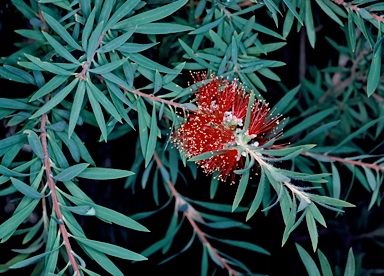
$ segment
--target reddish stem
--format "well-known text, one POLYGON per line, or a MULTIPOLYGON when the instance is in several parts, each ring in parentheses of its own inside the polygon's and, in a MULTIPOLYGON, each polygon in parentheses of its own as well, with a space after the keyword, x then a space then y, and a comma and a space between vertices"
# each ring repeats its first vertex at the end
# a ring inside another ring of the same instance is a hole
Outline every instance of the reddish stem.
POLYGON ((326 155, 326 154, 313 153, 303 152, 302 155, 308 156, 315 155, 319 156, 323 156, 332 160, 353 165, 359 166, 363 166, 368 168, 373 169, 380 171, 384 171, 384 166, 382 166, 374 164, 367 163, 359 161, 346 159, 338 157, 326 155))
MULTIPOLYGON (((222 258, 214 247, 210 244, 205 235, 188 212, 187 210, 183 212, 183 214, 188 220, 194 230, 201 240, 202 242, 211 252, 217 259, 226 269, 229 273, 229 275, 238 276, 238 274, 234 269, 230 267, 226 261, 222 258)), ((177 191, 173 184, 170 180, 169 181, 168 179, 167 184, 170 189, 172 194, 175 198, 176 199, 180 197, 180 195, 177 191)), ((154 154, 154 158, 158 167, 160 168, 164 166, 163 165, 161 161, 156 152, 154 154)))
MULTIPOLYGON (((52 205, 56 214, 57 219, 61 222, 63 222, 63 216, 61 212, 59 204, 56 193, 56 189, 55 183, 52 177, 51 165, 48 151, 47 136, 46 128, 47 118, 47 114, 43 114, 41 118, 41 136, 40 134, 42 146, 44 154, 44 160, 45 172, 49 188, 51 192, 52 205)), ((64 244, 68 255, 69 261, 74 271, 75 275, 80 275, 79 267, 72 252, 71 245, 69 241, 69 235, 64 223, 59 224, 59 228, 64 241, 64 244)), ((46 98, 46 103, 49 98, 49 93, 46 98)))
MULTIPOLYGON (((356 12, 360 9, 358 6, 359 5, 353 5, 348 2, 346 2, 343 0, 332 0, 333 2, 337 4, 346 7, 344 8, 348 8, 356 12)), ((375 14, 370 12, 370 15, 376 20, 380 22, 384 22, 384 18, 381 17, 375 14)))

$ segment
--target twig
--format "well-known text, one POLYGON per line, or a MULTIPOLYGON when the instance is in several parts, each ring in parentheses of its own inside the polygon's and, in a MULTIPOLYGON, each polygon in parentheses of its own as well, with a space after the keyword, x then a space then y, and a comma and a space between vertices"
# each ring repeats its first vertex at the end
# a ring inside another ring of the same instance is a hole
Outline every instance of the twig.
MULTIPOLYGON (((351 67, 351 72, 350 76, 346 79, 345 80, 341 80, 341 73, 337 73, 333 76, 332 81, 332 87, 334 87, 333 92, 334 90, 334 96, 337 97, 339 93, 352 84, 353 80, 354 81, 358 66, 360 62, 371 50, 365 49, 364 50, 360 52, 353 62, 352 66, 351 67)), ((328 89, 322 96, 318 101, 319 103, 323 103, 331 93, 331 89, 328 89)), ((339 62, 339 67, 343 68, 347 62, 349 60, 345 59, 341 59, 339 62)))
MULTIPOLYGON (((163 99, 152 94, 147 94, 136 89, 130 90, 120 85, 117 86, 124 91, 132 93, 140 96, 144 98, 147 98, 153 100, 157 102, 162 102, 165 104, 166 104, 185 110, 194 111, 189 109, 183 105, 179 103, 168 100, 163 99)), ((103 81, 105 79, 100 75, 96 75, 96 77, 103 81)))
MULTIPOLYGON (((49 188, 51 193, 51 197, 54 210, 56 214, 57 219, 61 222, 63 222, 63 216, 60 209, 59 204, 57 197, 55 187, 56 189, 55 183, 52 177, 51 165, 48 151, 47 136, 46 126, 47 120, 47 114, 43 114, 41 118, 41 126, 40 128, 41 132, 40 136, 43 150, 44 154, 44 162, 45 172, 49 188)), ((69 261, 74 271, 75 275, 80 275, 79 267, 72 253, 72 249, 69 240, 69 235, 64 223, 59 224, 59 228, 64 241, 64 244, 68 255, 69 261)), ((49 98, 49 93, 44 101, 48 102, 49 98)))
MULTIPOLYGON (((210 244, 205 235, 196 223, 194 217, 196 217, 196 215, 192 216, 190 212, 188 212, 189 207, 188 209, 183 212, 183 214, 188 220, 194 230, 201 240, 202 242, 225 268, 228 271, 229 275, 238 276, 238 273, 232 268, 229 265, 219 254, 217 250, 210 244)), ((168 179, 167 184, 170 189, 172 194, 176 200, 176 201, 181 198, 180 194, 177 191, 173 184, 170 180, 169 181, 168 179)), ((160 168, 164 166, 163 165, 159 157, 155 151, 154 156, 154 158, 158 167, 160 168)), ((184 201, 183 198, 182 201, 184 201)))
MULTIPOLYGON (((358 12, 360 8, 359 9, 358 5, 353 5, 349 3, 344 1, 345 0, 331 0, 335 3, 339 5, 343 6, 347 9, 348 8, 356 12, 358 12)), ((381 17, 374 13, 369 12, 372 17, 373 18, 378 21, 380 22, 384 22, 384 18, 381 17)))
POLYGON ((378 171, 384 171, 384 166, 368 163, 366 163, 361 161, 351 160, 343 158, 332 156, 324 154, 314 153, 302 152, 301 154, 305 156, 309 156, 313 155, 322 156, 327 158, 338 162, 343 163, 359 166, 377 170, 378 171))

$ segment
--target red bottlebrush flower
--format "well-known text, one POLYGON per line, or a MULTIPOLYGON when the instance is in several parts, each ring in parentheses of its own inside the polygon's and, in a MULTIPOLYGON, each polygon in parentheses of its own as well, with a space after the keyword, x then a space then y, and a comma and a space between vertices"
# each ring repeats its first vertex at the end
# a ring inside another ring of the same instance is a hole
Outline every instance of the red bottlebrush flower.
POLYGON ((215 77, 211 75, 211 81, 207 80, 206 74, 195 74, 193 77, 195 83, 202 81, 202 84, 195 93, 197 100, 197 110, 189 113, 184 123, 175 132, 173 136, 173 141, 178 147, 182 151, 186 154, 187 158, 191 158, 202 154, 211 152, 214 155, 204 160, 197 161, 197 164, 203 168, 205 173, 210 174, 215 171, 219 172, 218 176, 220 180, 225 181, 230 176, 233 184, 235 177, 234 170, 243 169, 244 167, 246 153, 242 150, 242 146, 258 147, 263 145, 274 137, 276 137, 281 134, 273 132, 279 123, 279 117, 271 117, 268 106, 264 101, 257 100, 252 104, 250 116, 250 122, 247 130, 243 129, 246 118, 250 95, 245 93, 244 87, 235 80, 231 82, 222 78, 215 77))

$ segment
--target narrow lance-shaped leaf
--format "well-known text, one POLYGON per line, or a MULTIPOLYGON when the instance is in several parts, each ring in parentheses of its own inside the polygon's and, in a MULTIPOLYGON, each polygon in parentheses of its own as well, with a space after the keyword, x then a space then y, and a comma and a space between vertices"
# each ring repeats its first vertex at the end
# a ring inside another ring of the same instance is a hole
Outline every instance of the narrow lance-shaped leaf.
POLYGON ((85 81, 80 81, 80 82, 77 88, 72 106, 69 123, 68 130, 68 135, 69 139, 71 137, 77 123, 79 116, 80 112, 82 109, 85 92, 86 87, 85 85, 85 81))
POLYGON ((126 15, 132 11, 140 2, 140 0, 132 0, 124 3, 112 16, 107 22, 105 27, 104 28, 104 32, 106 31, 113 26, 126 15))
MULTIPOLYGON (((382 51, 381 31, 379 27, 379 29, 378 42, 376 43, 375 48, 376 49, 377 47, 377 51, 374 51, 371 65, 369 70, 367 82, 367 93, 368 97, 372 95, 376 89, 379 83, 381 70, 381 65, 382 59, 381 61, 382 51)), ((381 24, 378 25, 381 26, 381 24)))
POLYGON ((11 179, 10 177, 12 183, 16 188, 18 190, 23 194, 26 196, 37 199, 39 199, 43 197, 41 194, 30 186, 19 180, 11 177, 11 179))
POLYGON ((313 49, 314 47, 315 49, 316 33, 314 25, 311 5, 311 1, 305 1, 305 23, 308 39, 313 49))
POLYGON ((74 236, 75 239, 82 244, 84 244, 96 250, 112 256, 128 260, 132 260, 137 261, 147 260, 147 258, 139 254, 126 249, 115 245, 97 241, 84 238, 76 237, 74 236))
POLYGON ((43 31, 42 33, 52 47, 55 49, 56 53, 60 55, 67 60, 75 64, 80 64, 80 62, 63 46, 55 39, 50 35, 47 33, 43 31))
POLYGON ((53 177, 55 180, 60 181, 62 182, 71 180, 76 177, 82 172, 90 165, 86 163, 81 163, 83 164, 77 164, 70 167, 66 169, 57 175, 53 177))
POLYGON ((157 130, 158 130, 156 114, 156 108, 154 103, 153 102, 152 115, 151 120, 150 133, 148 141, 147 149, 145 157, 145 168, 148 165, 155 151, 157 140, 157 130))
POLYGON ((44 159, 45 158, 41 142, 38 136, 34 131, 30 130, 26 130, 22 133, 25 134, 27 134, 28 139, 28 143, 33 151, 40 159, 44 159))
POLYGON ((134 174, 133 172, 125 170, 106 168, 87 168, 79 174, 78 177, 89 179, 98 180, 106 180, 122 178, 127 177, 134 174))
POLYGON ((182 7, 187 3, 187 0, 179 0, 170 4, 162 6, 158 8, 147 11, 131 17, 120 22, 110 27, 113 29, 120 29, 130 27, 130 26, 146 24, 162 19, 168 16, 176 11, 182 7))
POLYGON ((246 220, 249 220, 255 213, 259 207, 262 201, 264 195, 264 191, 265 185, 268 185, 266 176, 263 168, 261 168, 261 175, 257 191, 255 197, 247 214, 246 220))
POLYGON ((320 276, 320 273, 316 265, 316 264, 309 254, 298 244, 295 244, 301 259, 307 271, 309 276, 320 276))
POLYGON ((100 22, 92 33, 90 37, 88 42, 87 53, 87 61, 88 63, 92 62, 91 58, 92 59, 94 54, 96 50, 99 46, 101 41, 102 30, 103 28, 104 22, 100 22))
POLYGON ((63 39, 71 46, 76 49, 81 51, 82 49, 76 42, 68 32, 58 21, 48 14, 43 12, 43 16, 46 21, 51 28, 56 31, 57 34, 63 39))
POLYGON ((318 241, 318 234, 316 224, 313 215, 312 215, 311 211, 307 211, 306 214, 306 220, 307 226, 309 233, 312 245, 313 251, 315 252, 317 247, 318 241))
POLYGON ((33 119, 38 117, 49 111, 61 102, 72 90, 75 87, 79 80, 78 78, 75 78, 73 81, 60 91, 49 101, 35 113, 32 115, 30 119, 33 119))
MULTIPOLYGON (((245 193, 246 188, 248 184, 249 179, 250 169, 241 175, 241 179, 235 196, 232 207, 232 212, 237 208, 239 204, 245 193)), ((246 167, 247 167, 249 163, 249 159, 247 159, 245 166, 246 167)))
POLYGON ((103 138, 106 143, 107 140, 107 135, 108 137, 105 121, 104 116, 101 108, 99 103, 96 99, 91 90, 89 83, 87 83, 87 94, 92 107, 93 112, 95 116, 97 122, 101 131, 103 138))
POLYGON ((87 50, 88 46, 88 39, 90 35, 92 30, 95 17, 96 11, 96 6, 92 11, 87 20, 84 27, 82 34, 82 46, 85 52, 87 50))
POLYGON ((114 50, 124 44, 132 35, 135 32, 136 28, 130 28, 129 30, 124 33, 106 44, 98 49, 97 52, 102 53, 110 52, 110 51, 114 50))

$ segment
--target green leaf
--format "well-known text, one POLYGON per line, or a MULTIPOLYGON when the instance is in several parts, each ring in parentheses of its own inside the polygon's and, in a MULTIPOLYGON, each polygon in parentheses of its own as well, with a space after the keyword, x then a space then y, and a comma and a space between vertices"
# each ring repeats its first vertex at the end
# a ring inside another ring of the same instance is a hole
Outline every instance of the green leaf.
POLYGON ((354 207, 356 206, 352 204, 342 200, 337 199, 324 196, 317 195, 308 193, 307 196, 313 200, 324 204, 339 207, 354 207))
POLYGON ((366 177, 367 183, 368 181, 369 186, 373 192, 375 190, 377 185, 376 180, 372 171, 366 167, 364 166, 362 166, 364 170, 366 177))
POLYGON ((32 110, 36 109, 36 107, 19 101, 11 99, 4 98, 0 98, 0 108, 3 108, 17 110, 32 110))
MULTIPOLYGON (((136 28, 131 28, 126 32, 124 33, 120 36, 114 39, 98 49, 97 52, 100 53, 106 53, 112 51, 121 46, 131 37, 134 32, 135 32, 136 28)), ((131 2, 127 2, 125 3, 129 3, 131 2)))
POLYGON ((332 168, 332 180, 333 192, 332 196, 335 198, 339 199, 340 197, 341 189, 341 185, 340 176, 338 171, 335 165, 332 162, 331 166, 332 168))
POLYGON ((130 13, 140 2, 140 0, 132 0, 126 2, 122 5, 119 8, 112 16, 107 22, 106 27, 105 25, 104 32, 105 32, 111 28, 113 26, 126 15, 130 13))
POLYGON ((201 265, 201 276, 207 276, 208 274, 208 256, 207 252, 208 250, 206 245, 204 243, 203 246, 203 251, 201 265))
POLYGON ((242 226, 243 224, 244 223, 232 220, 227 220, 229 221, 220 221, 214 222, 204 223, 205 226, 216 229, 225 229, 242 226))
POLYGON ((327 227, 323 216, 317 207, 314 203, 310 203, 308 206, 309 211, 311 212, 315 220, 319 222, 319 223, 325 227, 327 227))
POLYGON ((160 72, 173 74, 177 74, 178 73, 176 70, 170 69, 156 62, 155 62, 148 58, 138 53, 133 53, 129 55, 129 59, 144 67, 145 67, 154 71, 157 69, 160 72))
POLYGON ((338 17, 332 10, 331 8, 326 5, 324 1, 328 1, 326 0, 315 0, 316 2, 325 13, 332 19, 341 26, 343 27, 344 26, 342 22, 338 17))
POLYGON ((318 243, 318 234, 315 221, 313 216, 311 212, 306 212, 306 219, 307 227, 309 232, 313 250, 315 253, 318 243))
POLYGON ((34 200, 33 200, 27 205, 16 213, 10 218, 6 221, 1 224, 0 227, 0 239, 2 239, 10 233, 16 230, 19 225, 23 222, 24 222, 26 218, 30 215, 36 206, 39 202, 40 201, 36 199, 34 200))
POLYGON ((130 176, 134 174, 134 173, 130 171, 117 169, 107 168, 87 168, 79 174, 78 177, 95 180, 106 180, 122 178, 130 176))
POLYGON ((60 138, 60 140, 64 142, 64 143, 68 148, 70 152, 73 159, 77 162, 81 161, 80 160, 80 153, 79 149, 74 141, 74 140, 72 135, 72 139, 69 138, 68 135, 63 132, 58 132, 54 133, 60 138))
POLYGON ((216 70, 211 64, 207 63, 204 59, 197 57, 195 53, 192 48, 187 45, 183 40, 179 39, 178 40, 180 44, 187 54, 199 64, 205 68, 215 71, 216 70))
POLYGON ((99 41, 100 37, 102 34, 103 27, 104 25, 104 21, 100 22, 92 33, 89 39, 88 43, 87 52, 86 50, 87 58, 87 62, 90 63, 92 62, 91 58, 92 59, 94 54, 96 50, 99 45, 99 41))
POLYGON ((0 149, 4 149, 13 146, 13 145, 23 141, 25 139, 25 135, 20 134, 16 134, 11 136, 0 140, 0 149))
POLYGON ((93 28, 94 21, 96 12, 96 7, 95 7, 90 14, 85 24, 82 35, 82 44, 84 51, 86 51, 88 47, 88 39, 90 35, 93 28))
POLYGON ((29 82, 23 78, 16 74, 12 72, 11 72, 3 67, 0 67, 0 75, 1 77, 10 81, 14 81, 22 83, 29 84, 29 82))
POLYGON ((141 145, 141 149, 143 157, 145 157, 146 156, 148 140, 148 131, 147 124, 145 119, 146 115, 148 115, 145 105, 142 99, 140 98, 139 98, 137 106, 138 120, 138 127, 140 143, 141 145))
POLYGON ((91 94, 94 96, 98 103, 100 103, 117 121, 121 122, 121 117, 114 106, 104 94, 88 79, 87 80, 87 88, 88 86, 87 93, 89 88, 90 89, 89 94, 91 94))
POLYGON ((64 183, 66 186, 75 197, 66 194, 62 192, 62 194, 66 197, 76 205, 81 205, 88 206, 88 205, 94 208, 96 212, 96 216, 107 222, 114 223, 121 226, 139 231, 148 232, 150 231, 139 223, 129 217, 110 209, 95 204, 87 195, 72 182, 69 181, 64 183))
POLYGON ((72 135, 79 118, 80 111, 81 111, 83 107, 83 103, 85 92, 86 87, 84 81, 80 81, 75 94, 70 115, 68 130, 68 137, 70 138, 72 135))
POLYGON ((84 163, 80 163, 82 164, 77 164, 70 167, 66 169, 57 175, 53 177, 55 180, 60 181, 62 182, 71 180, 81 174, 89 165, 90 164, 84 163))
POLYGON ((156 68, 154 83, 154 90, 153 94, 155 94, 161 89, 163 82, 162 77, 158 70, 156 68))
POLYGON ((320 273, 316 265, 316 264, 309 254, 298 244, 297 243, 295 244, 301 259, 307 271, 309 276, 320 276, 320 273))
POLYGON ((305 23, 308 39, 313 49, 314 47, 315 49, 316 33, 314 25, 311 5, 311 1, 305 1, 305 23))
POLYGON ((213 175, 211 180, 210 189, 210 199, 213 199, 215 195, 219 184, 219 180, 217 176, 217 174, 215 175, 213 175))
POLYGON ((102 252, 108 255, 128 260, 138 261, 147 260, 147 258, 139 254, 121 247, 114 245, 106 243, 88 239, 79 237, 73 236, 80 244, 84 244, 100 252, 102 252))
POLYGON ((34 77, 30 74, 23 70, 12 66, 6 65, 4 65, 4 69, 5 68, 12 73, 19 76, 20 77, 27 81, 27 83, 34 85, 37 85, 34 77))
POLYGON ((298 124, 295 126, 291 128, 283 134, 284 138, 287 138, 292 136, 302 131, 306 130, 317 123, 321 121, 325 118, 333 113, 334 113, 335 108, 328 108, 313 115, 302 121, 298 124))
POLYGON ((379 31, 378 41, 375 45, 375 49, 377 46, 377 50, 373 55, 372 62, 369 70, 367 82, 367 93, 368 97, 372 95, 375 91, 379 83, 381 70, 381 62, 382 62, 381 58, 382 52, 381 31, 379 31))
POLYGON ((3 174, 4 176, 17 177, 23 177, 28 176, 28 174, 20 173, 16 171, 9 169, 8 168, 1 165, 0 166, 0 174, 3 174))
POLYGON ((272 116, 276 116, 280 114, 283 114, 292 101, 295 97, 298 91, 300 90, 301 86, 302 85, 299 85, 297 86, 285 94, 274 107, 271 113, 272 116))
MULTIPOLYGON (((187 199, 187 201, 192 203, 214 211, 223 212, 228 212, 226 213, 232 212, 232 208, 231 205, 225 204, 216 203, 210 202, 206 202, 189 199, 187 199)), ((245 207, 238 207, 236 211, 235 209, 235 212, 243 212, 247 210, 247 208, 245 207)))
POLYGON ((37 91, 36 92, 31 98, 29 101, 30 102, 34 101, 44 96, 49 93, 51 93, 58 87, 63 83, 69 78, 69 75, 57 75, 54 77, 47 83, 37 91))
POLYGON ((224 243, 237 247, 242 248, 259 253, 261 253, 266 255, 270 255, 272 254, 263 248, 255 244, 243 241, 236 240, 222 239, 215 239, 217 240, 224 243))
POLYGON ((10 267, 11 269, 15 269, 20 268, 31 265, 36 263, 46 256, 52 253, 52 251, 48 251, 48 252, 43 253, 33 257, 26 259, 11 266, 10 267))
POLYGON ((333 273, 330 265, 325 255, 318 249, 317 252, 320 263, 321 269, 323 275, 332 276, 333 276, 333 273))
POLYGON ((194 29, 195 28, 185 25, 170 23, 150 23, 148 24, 143 24, 136 27, 135 33, 148 34, 166 34, 177 33, 181 32, 190 31, 194 29))
POLYGON ((208 159, 214 156, 221 155, 221 154, 225 154, 228 150, 219 150, 211 152, 206 152, 193 157, 188 160, 188 161, 195 162, 202 160, 208 159))
MULTIPOLYGON (((246 188, 248 184, 249 179, 250 169, 241 175, 241 179, 233 202, 232 208, 232 212, 237 208, 245 193, 246 188)), ((248 166, 249 162, 249 160, 248 159, 245 165, 246 166, 248 166)))
POLYGON ((60 206, 72 212, 80 215, 89 216, 95 216, 96 214, 96 212, 94 208, 90 206, 68 206, 62 205, 60 206))
POLYGON ((72 90, 75 87, 79 80, 80 79, 76 78, 74 80, 60 91, 49 101, 42 107, 31 116, 30 119, 33 119, 38 117, 49 111, 64 100, 65 98, 72 90))
POLYGON ((353 21, 352 15, 353 11, 352 12, 349 8, 348 11, 348 35, 351 47, 352 52, 355 52, 356 46, 356 34, 355 27, 353 21))
POLYGON ((43 31, 42 32, 42 33, 52 47, 53 47, 57 54, 58 54, 70 62, 80 65, 80 62, 63 46, 55 39, 47 33, 43 31))
POLYGON ((36 155, 37 156, 41 159, 43 159, 45 158, 41 142, 38 136, 34 131, 30 130, 26 130, 22 133, 25 134, 27 134, 28 139, 28 143, 31 147, 31 148, 36 155))
POLYGON ((107 141, 107 137, 108 135, 105 122, 103 113, 99 103, 96 99, 91 90, 90 83, 91 82, 87 82, 87 94, 91 104, 94 116, 95 116, 97 123, 98 124, 102 134, 102 136, 105 142, 107 141))
POLYGON ((350 248, 348 253, 348 257, 344 273, 344 276, 354 276, 355 274, 355 260, 352 248, 350 248))
POLYGON ((122 29, 137 25, 147 24, 164 18, 170 15, 182 7, 187 3, 187 0, 179 0, 170 4, 162 6, 158 8, 152 9, 150 10, 131 17, 120 22, 111 27, 113 29, 122 29))
POLYGON ((375 124, 384 120, 384 116, 383 116, 369 122, 354 132, 350 134, 345 138, 336 146, 332 147, 327 153, 334 151, 346 143, 350 141, 354 138, 362 134, 365 134, 366 130, 368 129, 375 124))
POLYGON ((286 4, 289 9, 298 20, 302 26, 303 25, 304 25, 302 20, 301 19, 299 15, 296 11, 296 7, 292 5, 291 1, 289 0, 283 0, 285 4, 286 4))
POLYGON ((145 161, 145 168, 148 165, 154 153, 156 148, 157 138, 157 134, 158 130, 156 114, 156 108, 154 103, 153 102, 152 115, 151 120, 150 133, 147 146, 146 148, 145 161))
POLYGON ((246 219, 247 221, 255 214, 261 203, 264 195, 264 191, 265 185, 268 185, 266 176, 263 168, 261 168, 261 175, 256 194, 254 199, 251 205, 247 214, 246 219))
POLYGON ((26 196, 37 199, 43 198, 43 194, 42 196, 40 193, 30 186, 19 180, 11 177, 12 178, 10 178, 13 185, 14 185, 17 190, 26 196))
POLYGON ((44 18, 50 27, 65 41, 72 47, 76 49, 81 51, 83 50, 76 42, 72 37, 67 31, 58 21, 48 14, 43 12, 43 14, 42 12, 44 18))
POLYGON ((213 29, 216 27, 224 20, 225 16, 223 16, 218 19, 214 21, 200 27, 189 33, 189 35, 195 35, 204 33, 213 29))
POLYGON ((107 63, 98 67, 89 70, 89 71, 95 74, 103 74, 111 72, 119 67, 128 60, 125 58, 123 59, 107 63))

